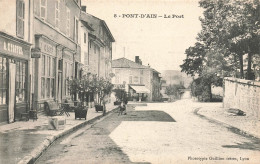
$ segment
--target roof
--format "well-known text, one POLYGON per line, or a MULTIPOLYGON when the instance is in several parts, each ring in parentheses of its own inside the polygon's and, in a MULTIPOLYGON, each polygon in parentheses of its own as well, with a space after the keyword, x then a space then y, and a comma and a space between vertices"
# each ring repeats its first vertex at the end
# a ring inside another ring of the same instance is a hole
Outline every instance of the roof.
POLYGON ((142 65, 138 63, 137 63, 125 58, 118 58, 120 59, 116 59, 112 61, 112 68, 133 68, 142 69, 146 69, 150 68, 150 67, 142 65))
MULTIPOLYGON (((98 28, 99 25, 102 24, 107 32, 109 39, 110 37, 111 42, 115 42, 115 40, 105 21, 92 15, 88 13, 82 12, 84 11, 81 11, 80 20, 87 22, 89 26, 95 30, 99 29, 98 28)), ((95 31, 97 32, 99 31, 95 31)))

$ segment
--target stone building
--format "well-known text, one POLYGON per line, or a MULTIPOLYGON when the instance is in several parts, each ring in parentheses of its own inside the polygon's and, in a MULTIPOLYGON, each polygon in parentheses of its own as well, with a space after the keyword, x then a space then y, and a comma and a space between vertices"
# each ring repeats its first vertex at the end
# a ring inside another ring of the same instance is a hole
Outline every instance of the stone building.
POLYGON ((160 100, 161 96, 160 92, 161 86, 161 82, 160 73, 154 69, 149 66, 146 66, 142 65, 142 61, 139 59, 139 55, 135 57, 135 62, 132 61, 125 58, 121 58, 113 60, 112 62, 112 66, 113 72, 115 76, 112 80, 113 85, 114 83, 115 88, 119 88, 124 89, 129 93, 130 100, 134 100, 135 99, 141 101, 156 101, 160 100))
POLYGON ((85 55, 85 64, 88 68, 88 72, 93 73, 91 74, 96 74, 100 77, 108 78, 110 73, 112 72, 111 68, 112 58, 112 43, 116 41, 115 40, 107 25, 105 21, 98 18, 88 13, 86 13, 86 9, 84 6, 82 11, 80 19, 83 24, 85 28, 89 28, 88 33, 88 53, 84 53, 85 55))
POLYGON ((78 78, 80 74, 80 70, 84 62, 81 57, 80 36, 80 24, 81 0, 34 0, 33 6, 33 38, 32 61, 32 75, 33 79, 31 84, 33 97, 34 108, 39 108, 40 104, 45 101, 52 101, 52 100, 60 102, 67 98, 70 98, 68 79, 72 77, 78 78))
POLYGON ((30 21, 30 17, 32 13, 30 8, 32 1, 30 0, 1 0, 0 3, 1 8, 0 21, 0 123, 7 122, 12 123, 18 118, 20 118, 19 114, 25 112, 30 106, 30 79, 31 81, 30 73, 31 43, 32 41, 30 32, 31 28, 30 21))

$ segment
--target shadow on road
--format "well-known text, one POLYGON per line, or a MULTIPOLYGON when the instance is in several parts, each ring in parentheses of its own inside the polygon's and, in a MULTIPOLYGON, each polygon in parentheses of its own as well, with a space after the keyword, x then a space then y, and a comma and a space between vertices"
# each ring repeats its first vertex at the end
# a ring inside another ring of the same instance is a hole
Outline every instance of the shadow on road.
POLYGON ((77 160, 78 163, 92 163, 90 164, 99 163, 111 163, 144 164, 149 164, 149 162, 143 161, 137 162, 133 162, 129 159, 128 155, 123 152, 122 148, 117 145, 109 136, 123 121, 149 121, 172 122, 176 122, 170 115, 162 111, 147 110, 143 111, 135 111, 133 106, 127 106, 127 115, 118 115, 118 111, 114 111, 109 117, 107 117, 101 121, 93 124, 91 128, 87 128, 83 131, 74 137, 69 144, 61 144, 62 139, 63 141, 67 136, 60 139, 53 145, 48 150, 36 163, 62 163, 64 162, 69 163, 77 160), (80 161, 80 159, 84 159, 84 161, 80 161))

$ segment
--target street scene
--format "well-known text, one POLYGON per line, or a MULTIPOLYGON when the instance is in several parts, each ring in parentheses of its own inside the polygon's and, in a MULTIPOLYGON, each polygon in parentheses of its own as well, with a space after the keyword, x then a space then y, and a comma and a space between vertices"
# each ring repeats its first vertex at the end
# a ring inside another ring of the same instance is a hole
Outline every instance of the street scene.
POLYGON ((141 164, 214 163, 225 163, 260 164, 260 0, 161 0, 156 1, 136 0, 12 0, 0 0, 0 164, 32 164, 81 163, 106 164, 137 163, 141 164))
POLYGON ((226 163, 259 163, 260 158, 259 155, 259 139, 253 138, 226 127, 214 120, 202 118, 198 109, 203 108, 220 108, 221 104, 217 103, 212 104, 192 103, 190 99, 184 99, 173 103, 157 104, 147 104, 147 106, 137 106, 133 104, 129 104, 127 108, 127 115, 118 116, 118 112, 114 112, 106 118, 94 124, 90 127, 88 126, 71 135, 58 140, 36 163, 72 163, 76 161, 79 163, 138 163, 142 164, 155 163, 226 163))

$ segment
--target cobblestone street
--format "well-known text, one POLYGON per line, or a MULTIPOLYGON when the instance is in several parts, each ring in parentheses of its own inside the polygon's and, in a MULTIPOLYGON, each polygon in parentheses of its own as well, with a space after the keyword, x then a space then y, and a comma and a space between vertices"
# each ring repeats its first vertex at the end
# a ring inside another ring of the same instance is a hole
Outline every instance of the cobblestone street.
POLYGON ((92 125, 87 126, 68 136, 57 141, 36 163, 132 163, 203 163, 232 163, 259 163, 260 159, 260 154, 259 139, 238 133, 233 129, 226 128, 219 123, 206 119, 195 113, 201 107, 214 107, 221 106, 221 103, 199 103, 193 102, 188 99, 170 103, 152 103, 145 106, 138 106, 132 109, 132 105, 128 105, 127 114, 118 116, 118 113, 113 113, 108 117, 92 125))

